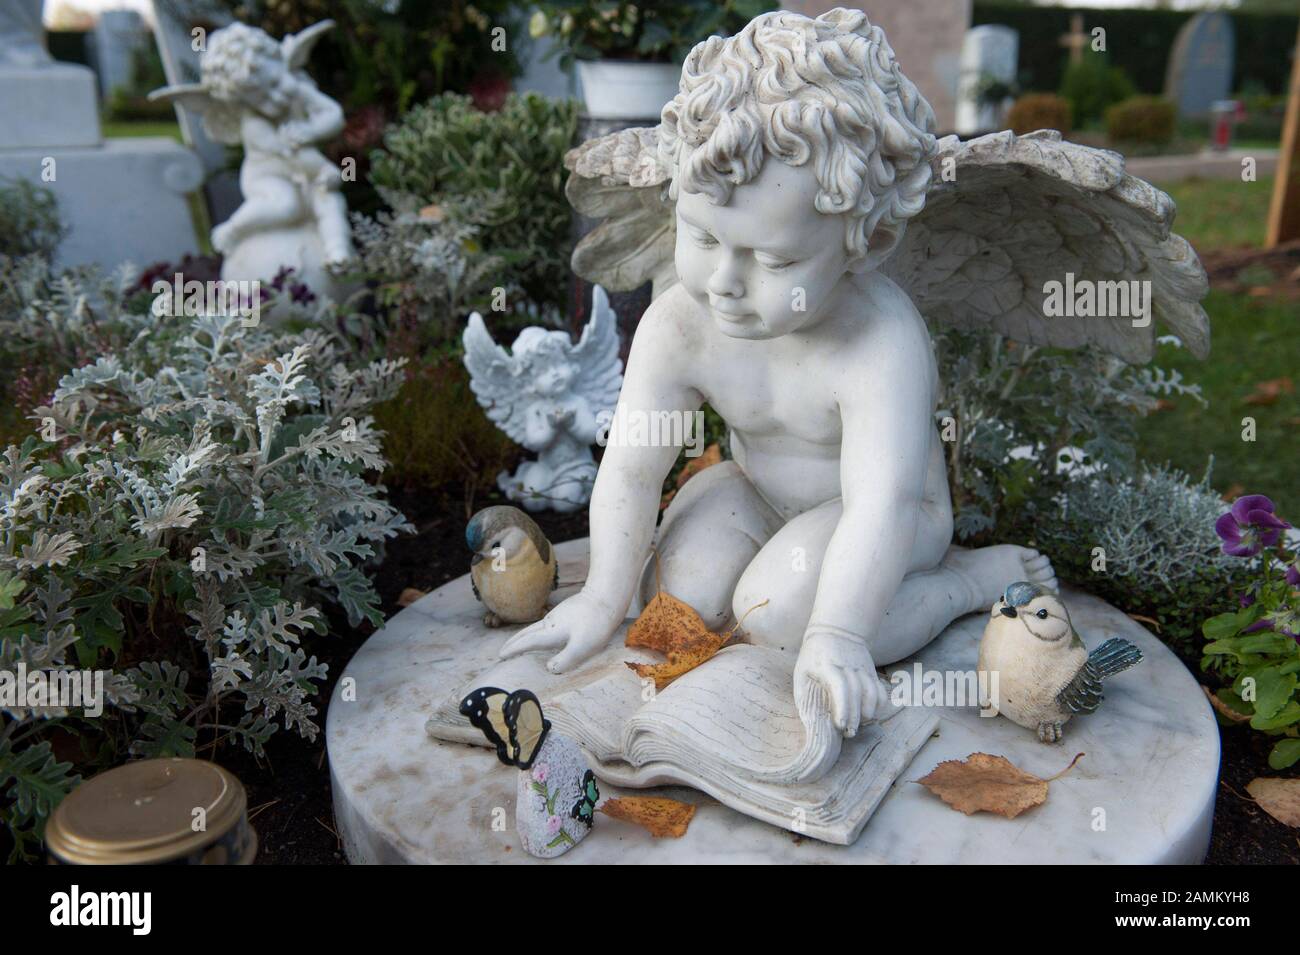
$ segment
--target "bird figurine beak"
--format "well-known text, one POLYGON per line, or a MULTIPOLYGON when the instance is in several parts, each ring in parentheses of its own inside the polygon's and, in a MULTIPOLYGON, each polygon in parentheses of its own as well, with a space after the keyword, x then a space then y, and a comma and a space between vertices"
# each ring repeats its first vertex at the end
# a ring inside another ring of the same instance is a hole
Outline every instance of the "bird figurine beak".
POLYGON ((483 554, 475 552, 471 559, 471 567, 475 566, 484 559, 483 554))
POLYGON ((999 612, 1003 615, 1010 618, 1014 618, 1018 616, 1016 609, 1010 606, 1003 606, 999 612))

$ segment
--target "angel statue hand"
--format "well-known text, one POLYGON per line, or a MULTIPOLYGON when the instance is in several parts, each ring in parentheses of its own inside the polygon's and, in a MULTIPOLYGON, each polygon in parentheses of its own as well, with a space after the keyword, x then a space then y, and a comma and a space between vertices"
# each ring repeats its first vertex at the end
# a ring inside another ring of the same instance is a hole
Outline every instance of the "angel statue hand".
POLYGON ((550 611, 545 618, 521 630, 501 648, 500 657, 505 658, 536 650, 560 650, 546 664, 551 673, 563 673, 590 658, 604 647, 623 620, 623 616, 584 590, 566 599, 550 611))
POLYGON ((845 736, 853 737, 861 724, 893 715, 893 710, 888 701, 888 687, 882 684, 870 652, 863 641, 847 634, 810 627, 804 637, 794 670, 794 689, 796 699, 804 699, 806 683, 813 680, 822 687, 829 701, 832 725, 845 736))

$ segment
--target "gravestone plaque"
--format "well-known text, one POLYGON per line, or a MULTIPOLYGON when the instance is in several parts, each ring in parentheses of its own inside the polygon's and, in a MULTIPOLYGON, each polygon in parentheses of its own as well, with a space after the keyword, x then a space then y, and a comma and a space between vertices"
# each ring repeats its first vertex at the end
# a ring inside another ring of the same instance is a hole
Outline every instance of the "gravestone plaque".
POLYGON ((1213 103, 1229 97, 1234 63, 1235 38, 1231 19, 1225 14, 1217 12, 1195 14, 1182 28, 1177 36, 1167 70, 1165 94, 1176 106, 1181 117, 1199 117, 1207 115, 1213 103))
POLYGON ((1014 28, 998 25, 981 25, 967 31, 962 49, 956 120, 956 131, 963 136, 995 131, 1002 127, 1002 115, 1017 73, 1019 34, 1014 28))

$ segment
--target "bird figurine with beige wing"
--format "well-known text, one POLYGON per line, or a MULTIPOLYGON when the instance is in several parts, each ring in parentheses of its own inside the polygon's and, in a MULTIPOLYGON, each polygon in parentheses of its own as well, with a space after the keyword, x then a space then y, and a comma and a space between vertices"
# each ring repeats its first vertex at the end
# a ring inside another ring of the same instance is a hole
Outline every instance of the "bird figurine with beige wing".
POLYGON ((1102 701, 1102 681, 1140 662, 1143 656, 1135 644, 1113 637, 1089 652, 1073 627, 1067 611, 1058 594, 1040 585, 1022 581, 1008 585, 1002 598, 994 603, 981 642, 978 665, 981 706, 1004 716, 1021 726, 1036 730, 1041 741, 1051 743, 1063 738, 1063 726, 1073 715, 1094 712, 1102 701))
POLYGON ((501 762, 519 770, 516 805, 516 828, 525 852, 540 858, 555 858, 577 845, 592 829, 599 792, 594 776, 576 742, 552 731, 535 694, 525 689, 508 692, 491 686, 475 689, 460 702, 460 713, 489 740, 501 762))
POLYGON ((490 627, 531 623, 540 619, 546 613, 549 594, 558 587, 558 568, 554 549, 534 520, 518 508, 498 504, 481 510, 469 520, 466 529, 466 542, 473 555, 471 559, 471 580, 475 596, 485 607, 484 624, 490 627))

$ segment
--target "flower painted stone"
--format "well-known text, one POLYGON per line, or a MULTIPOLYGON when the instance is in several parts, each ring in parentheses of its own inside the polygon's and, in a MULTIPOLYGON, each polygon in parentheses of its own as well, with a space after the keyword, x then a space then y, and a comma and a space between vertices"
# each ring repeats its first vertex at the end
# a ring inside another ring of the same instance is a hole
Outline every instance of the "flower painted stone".
POLYGON ((501 762, 518 770, 516 826, 524 851, 539 858, 558 857, 586 837, 593 824, 595 806, 599 796, 595 778, 575 741, 551 732, 551 722, 545 719, 537 696, 524 688, 509 693, 492 685, 475 689, 460 702, 459 711, 489 740, 501 762))
POLYGON ((552 858, 563 854, 583 839, 590 832, 598 793, 594 778, 580 749, 572 740, 554 733, 548 733, 530 769, 519 773, 516 812, 516 826, 523 848, 531 855, 542 858, 552 858))

